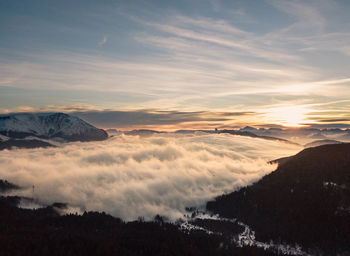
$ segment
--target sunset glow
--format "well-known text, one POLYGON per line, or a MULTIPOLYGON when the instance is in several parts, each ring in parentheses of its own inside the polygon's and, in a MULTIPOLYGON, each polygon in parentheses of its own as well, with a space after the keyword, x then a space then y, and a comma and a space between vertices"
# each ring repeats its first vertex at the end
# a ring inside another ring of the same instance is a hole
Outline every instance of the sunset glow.
POLYGON ((310 110, 303 106, 281 106, 283 107, 278 107, 270 109, 267 110, 266 119, 270 122, 289 127, 300 127, 305 126, 305 125, 307 114, 310 110))

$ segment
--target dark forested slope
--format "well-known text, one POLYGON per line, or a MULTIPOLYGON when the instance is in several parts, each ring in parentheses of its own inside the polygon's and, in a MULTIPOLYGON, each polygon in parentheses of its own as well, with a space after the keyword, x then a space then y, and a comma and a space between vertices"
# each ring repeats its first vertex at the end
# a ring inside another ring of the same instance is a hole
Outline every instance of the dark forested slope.
POLYGON ((248 255, 265 256, 277 254, 254 247, 239 248, 232 243, 223 243, 223 236, 214 234, 210 235, 204 232, 195 230, 188 232, 181 231, 178 225, 164 222, 159 216, 152 222, 137 221, 125 223, 120 219, 104 213, 88 212, 81 215, 70 215, 60 216, 54 209, 65 205, 59 204, 35 210, 21 209, 16 206, 22 198, 16 197, 0 197, 0 255, 14 256, 19 255, 56 255, 67 256, 71 255, 78 256, 99 255, 138 256, 145 255, 164 256, 177 255, 181 256, 186 255, 248 255))
POLYGON ((227 195, 220 196, 214 201, 207 203, 207 209, 224 217, 237 218, 250 225, 257 233, 258 239, 267 240, 272 239, 292 243, 296 242, 310 248, 320 248, 325 251, 335 253, 335 252, 350 251, 350 144, 334 144, 305 149, 296 155, 291 157, 282 159, 276 171, 268 175, 253 185, 227 195))

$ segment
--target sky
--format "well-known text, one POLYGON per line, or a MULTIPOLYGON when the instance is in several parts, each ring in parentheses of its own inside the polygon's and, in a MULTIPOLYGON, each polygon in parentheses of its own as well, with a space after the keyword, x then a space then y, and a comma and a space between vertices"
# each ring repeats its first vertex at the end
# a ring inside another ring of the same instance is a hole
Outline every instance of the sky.
POLYGON ((103 128, 157 128, 162 129, 232 127, 251 125, 278 125, 291 126, 314 125, 335 125, 350 126, 350 2, 345 0, 214 0, 168 1, 164 0, 104 1, 40 1, 0 0, 0 113, 47 111, 61 111, 78 115, 103 128))

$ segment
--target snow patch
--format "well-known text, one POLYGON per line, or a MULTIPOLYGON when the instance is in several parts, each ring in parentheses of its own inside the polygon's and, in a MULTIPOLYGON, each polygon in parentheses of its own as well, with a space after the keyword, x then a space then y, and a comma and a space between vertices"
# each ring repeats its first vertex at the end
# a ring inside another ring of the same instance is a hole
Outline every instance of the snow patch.
POLYGON ((5 141, 9 140, 9 137, 5 136, 0 134, 0 143, 1 141, 5 141))
POLYGON ((244 231, 238 235, 232 234, 231 242, 240 247, 249 246, 254 246, 275 252, 285 255, 301 255, 306 256, 310 255, 303 251, 301 246, 297 244, 293 246, 286 244, 279 244, 272 241, 268 243, 257 241, 255 236, 255 232, 247 225, 234 219, 222 218, 218 215, 209 214, 206 212, 194 212, 196 213, 190 216, 186 214, 185 219, 183 223, 182 222, 179 228, 185 232, 189 232, 193 230, 203 231, 207 234, 212 235, 223 235, 219 232, 214 232, 211 230, 198 226, 194 225, 193 222, 197 219, 206 220, 204 219, 212 220, 223 221, 235 223, 243 227, 244 227, 244 231), (196 215, 193 217, 191 216, 196 215))

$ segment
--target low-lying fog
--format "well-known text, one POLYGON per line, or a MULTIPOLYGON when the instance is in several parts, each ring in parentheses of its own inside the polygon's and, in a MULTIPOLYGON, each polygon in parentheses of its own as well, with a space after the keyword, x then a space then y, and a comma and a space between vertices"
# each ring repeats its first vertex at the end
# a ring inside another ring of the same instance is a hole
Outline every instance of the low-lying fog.
POLYGON ((185 135, 164 134, 145 137, 120 135, 101 142, 77 143, 67 144, 57 148, 2 151, 0 155, 0 177, 23 187, 17 195, 32 197, 46 204, 50 204, 54 202, 65 202, 82 211, 87 210, 104 211, 125 220, 132 220, 144 215, 145 219, 151 219, 157 214, 166 216, 173 220, 183 216, 186 207, 205 205, 205 202, 221 194, 233 191, 239 187, 250 184, 277 167, 266 163, 270 160, 294 154, 302 149, 301 147, 281 142, 222 134, 207 134, 185 135), (35 185, 34 194, 31 185, 35 185))

